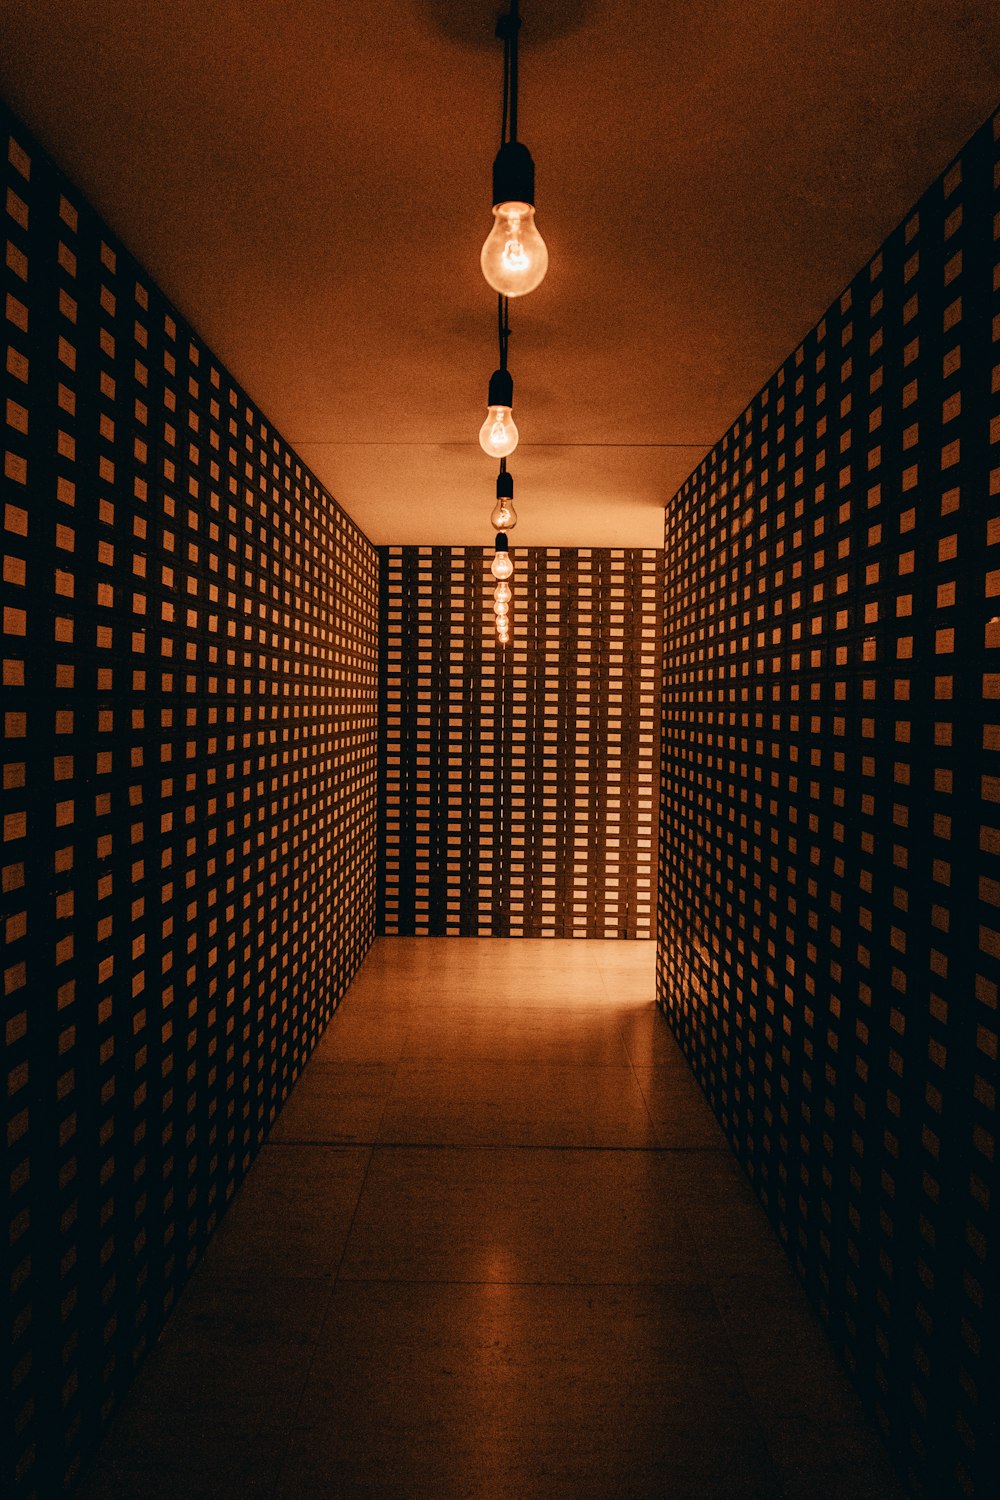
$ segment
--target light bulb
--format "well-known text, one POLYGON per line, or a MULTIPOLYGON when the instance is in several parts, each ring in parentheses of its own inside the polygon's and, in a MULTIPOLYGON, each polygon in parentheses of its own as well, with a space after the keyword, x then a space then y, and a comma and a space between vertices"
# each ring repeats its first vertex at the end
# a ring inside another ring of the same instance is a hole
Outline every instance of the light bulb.
POLYGON ((481 267, 487 283, 502 296, 514 298, 532 291, 542 282, 548 268, 548 250, 534 223, 535 210, 532 204, 518 201, 499 202, 493 207, 494 225, 482 248, 481 267))
POLYGON ((497 579, 503 581, 508 580, 513 575, 514 569, 513 564, 507 552, 500 551, 494 557, 491 564, 491 573, 497 579))
POLYGON ((512 501, 508 498, 503 497, 498 499, 496 504, 491 514, 491 522, 495 530, 505 532, 511 530, 516 524, 517 518, 512 501))
POLYGON ((479 433, 480 445, 488 455, 498 458, 505 457, 511 454, 517 446, 519 435, 509 406, 491 405, 488 409, 488 413, 479 433))
POLYGON ((505 601, 496 601, 494 604, 494 612, 498 620, 506 618, 509 612, 509 604, 505 601))
MULTIPOLYGON (((514 484, 513 477, 504 460, 501 464, 496 483, 496 504, 491 513, 491 522, 497 533, 506 533, 516 525, 517 518, 513 502, 514 484)), ((500 399, 498 393, 495 398, 500 399)))
POLYGON ((512 597, 512 592, 508 583, 501 581, 497 585, 494 591, 494 600, 500 602, 509 602, 512 597))

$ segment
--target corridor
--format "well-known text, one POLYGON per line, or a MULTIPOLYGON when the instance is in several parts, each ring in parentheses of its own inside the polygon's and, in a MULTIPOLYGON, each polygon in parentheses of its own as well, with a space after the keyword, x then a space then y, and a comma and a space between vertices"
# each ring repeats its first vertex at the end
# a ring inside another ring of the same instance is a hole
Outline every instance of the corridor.
POLYGON ((398 938, 377 940, 309 1063, 127 1399, 81 1492, 89 1500, 524 1500, 665 1497, 675 1500, 890 1500, 899 1493, 885 1457, 832 1355, 779 1246, 652 998, 654 945, 648 942, 398 938))

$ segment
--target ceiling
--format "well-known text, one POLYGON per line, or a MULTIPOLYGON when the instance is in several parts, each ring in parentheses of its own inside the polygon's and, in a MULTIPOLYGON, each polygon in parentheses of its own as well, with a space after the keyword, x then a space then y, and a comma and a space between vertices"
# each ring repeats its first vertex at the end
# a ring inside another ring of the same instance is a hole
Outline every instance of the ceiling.
MULTIPOLYGON (((490 169, 499 134, 501 52, 492 30, 503 0, 175 0, 159 6, 123 0, 0 0, 0 90, 330 490, 376 542, 471 543, 488 540, 495 468, 477 446, 489 374, 496 364, 495 303, 477 262, 490 223, 490 169)), ((511 304, 511 364, 521 444, 513 460, 520 545, 660 545, 664 502, 1000 98, 1000 5, 962 0, 588 0, 523 0, 520 133, 537 161, 537 222, 550 248, 550 273, 535 294, 511 304)))

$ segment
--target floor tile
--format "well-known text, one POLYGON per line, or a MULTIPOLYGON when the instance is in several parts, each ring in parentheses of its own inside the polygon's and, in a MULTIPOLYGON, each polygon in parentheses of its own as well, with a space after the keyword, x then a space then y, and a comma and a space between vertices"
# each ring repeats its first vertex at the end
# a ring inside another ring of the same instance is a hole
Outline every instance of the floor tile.
POLYGON ((654 1152, 493 1149, 375 1149, 340 1274, 343 1279, 457 1280, 467 1281, 635 1283, 665 1280, 700 1281, 700 1260, 681 1212, 664 1213, 664 1204, 672 1202, 676 1165, 671 1157, 654 1152))
POLYGON ((449 983, 441 983, 439 976, 429 975, 422 991, 410 994, 415 1004, 432 1002, 437 1006, 492 1013, 506 1009, 522 1014, 533 1009, 549 1010, 554 1006, 591 1006, 606 1011, 609 1005, 608 993, 600 972, 593 967, 580 971, 567 970, 564 966, 506 966, 500 970, 484 965, 461 976, 453 976, 449 983))
POLYGON ((183 1294, 162 1338, 148 1358, 135 1387, 136 1399, 122 1427, 126 1436, 134 1430, 145 1433, 149 1410, 184 1413, 220 1427, 254 1430, 290 1419, 316 1341, 318 1320, 331 1291, 328 1281, 297 1278, 222 1278, 197 1273, 183 1294))
POLYGON ((790 1277, 782 1284, 777 1278, 764 1280, 733 1279, 715 1287, 715 1297, 735 1359, 755 1406, 773 1422, 775 1435, 781 1434, 783 1455, 790 1464, 808 1461, 817 1468, 831 1456, 818 1441, 815 1419, 816 1408, 822 1406, 825 1420, 842 1433, 863 1420, 859 1399, 843 1377, 834 1354, 789 1267, 790 1277))
POLYGON ((392 1008, 380 1007, 376 1001, 355 1006, 353 996, 350 1005, 341 1004, 318 1043, 314 1056, 315 1062, 335 1062, 350 1061, 396 1063, 403 1054, 407 1036, 412 1023, 410 1007, 396 1006, 392 1008))
POLYGON ((617 1017, 593 1007, 539 1007, 517 1011, 511 1006, 495 1011, 420 1006, 410 1011, 411 1025, 401 1054, 409 1060, 457 1060, 465 1062, 546 1062, 550 1063, 624 1066, 629 1062, 617 1017))
POLYGON ((197 1271, 114 1422, 80 1493, 84 1500, 131 1500, 138 1496, 167 1500, 258 1500, 272 1494, 331 1290, 329 1282, 279 1279, 246 1282, 203 1275, 197 1271))
POLYGON ((710 1298, 689 1289, 376 1285, 343 1283, 333 1294, 277 1491, 278 1500, 299 1500, 324 1493, 348 1496, 410 1497, 635 1496, 715 1497, 727 1500, 779 1500, 781 1490, 749 1404, 727 1363, 724 1334, 710 1298))
POLYGON ((607 1006, 609 997, 592 953, 583 943, 520 939, 418 939, 382 939, 364 964, 375 975, 390 976, 394 992, 418 1003, 491 1010, 512 1005, 521 1010, 537 1006, 546 1008, 556 1003, 607 1006), (408 942, 428 945, 425 952, 417 955, 399 945, 408 942), (440 945, 451 943, 451 950, 440 945))
POLYGON ((446 1063, 402 1060, 380 1127, 379 1141, 421 1144, 576 1146, 649 1146, 657 1144, 655 1131, 632 1068, 513 1063, 446 1063))
POLYGON ((626 1049, 636 1065, 667 1065, 687 1069, 688 1065, 665 1017, 655 1005, 645 1000, 633 1000, 618 1013, 626 1049))
POLYGON ((101 1454, 94 1469, 89 1472, 73 1500, 272 1500, 287 1450, 287 1437, 283 1434, 248 1440, 244 1434, 208 1430, 186 1417, 171 1423, 160 1420, 139 1449, 101 1454))
POLYGON ((682 1069, 636 1064, 634 1069, 655 1129, 660 1146, 728 1150, 729 1146, 722 1129, 696 1081, 686 1066, 682 1069))
POLYGON ((650 1004, 655 1001, 655 943, 623 943, 618 945, 625 951, 619 955, 600 954, 595 960, 610 999, 650 1004))
POLYGON ((380 1061, 370 1062, 348 1061, 331 1062, 314 1059, 307 1065, 279 1117, 269 1139, 273 1142, 371 1142, 376 1136, 396 1070, 396 1064, 380 1061))
POLYGON ((332 1277, 336 1272, 369 1161, 371 1148, 321 1145, 266 1144, 221 1223, 207 1251, 200 1274, 306 1277, 332 1277))
POLYGON ((780 1474, 786 1500, 905 1500, 905 1492, 880 1444, 876 1443, 859 1415, 843 1426, 824 1426, 818 1433, 815 1419, 776 1419, 768 1433, 768 1442, 780 1474))

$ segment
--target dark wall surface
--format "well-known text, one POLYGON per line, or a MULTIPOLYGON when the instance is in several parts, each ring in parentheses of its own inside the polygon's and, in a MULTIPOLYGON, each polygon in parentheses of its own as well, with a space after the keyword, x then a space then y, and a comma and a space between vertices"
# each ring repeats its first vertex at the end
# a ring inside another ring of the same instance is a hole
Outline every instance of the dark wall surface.
POLYGON ((57 1494, 75 1475, 160 1327, 374 935, 377 700, 377 554, 16 121, 2 114, 6 211, 3 517, 3 914, 10 1234, 11 1435, 18 1496, 57 1494))
POLYGON ((668 506, 658 965, 659 1000, 844 1359, 918 1496, 995 1494, 998 1265, 995 1173, 1000 927, 1000 303, 997 134, 988 123, 769 382, 668 506))
POLYGON ((511 642, 504 652, 495 641, 490 547, 380 548, 383 640, 381 708, 385 737, 381 792, 380 932, 407 934, 646 938, 653 936, 662 556, 657 550, 511 548, 515 570, 511 642))

